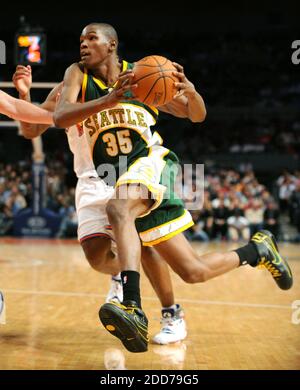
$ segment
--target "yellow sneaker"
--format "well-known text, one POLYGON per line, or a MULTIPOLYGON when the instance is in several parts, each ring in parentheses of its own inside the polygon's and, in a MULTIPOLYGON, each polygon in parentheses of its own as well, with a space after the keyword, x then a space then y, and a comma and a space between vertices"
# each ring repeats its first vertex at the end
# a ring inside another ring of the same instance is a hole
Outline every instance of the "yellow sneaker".
POLYGON ((121 304, 114 302, 106 303, 100 308, 99 315, 100 320, 104 326, 111 334, 120 339, 127 350, 131 352, 145 352, 148 348, 148 321, 143 311, 138 307, 134 301, 128 301, 121 304))
POLYGON ((279 253, 278 247, 275 238, 271 232, 267 230, 260 230, 254 234, 250 240, 255 246, 258 252, 260 258, 256 266, 258 267, 262 267, 268 270, 279 287, 284 290, 290 289, 292 287, 293 281, 292 273, 288 264, 281 256, 279 253))

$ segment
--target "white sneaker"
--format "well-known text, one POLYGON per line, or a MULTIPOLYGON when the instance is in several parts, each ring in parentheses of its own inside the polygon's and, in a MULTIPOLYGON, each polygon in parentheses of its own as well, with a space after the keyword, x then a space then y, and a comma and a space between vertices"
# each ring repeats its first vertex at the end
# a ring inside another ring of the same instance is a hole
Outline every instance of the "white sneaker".
POLYGON ((174 343, 183 340, 187 335, 186 324, 184 318, 184 313, 181 307, 177 304, 176 310, 172 309, 162 309, 162 317, 161 321, 162 327, 159 333, 153 337, 152 341, 157 344, 161 344, 166 345, 164 344, 174 343))
POLYGON ((113 277, 111 279, 111 286, 106 298, 106 303, 112 302, 121 303, 123 300, 123 291, 121 279, 117 279, 113 277))

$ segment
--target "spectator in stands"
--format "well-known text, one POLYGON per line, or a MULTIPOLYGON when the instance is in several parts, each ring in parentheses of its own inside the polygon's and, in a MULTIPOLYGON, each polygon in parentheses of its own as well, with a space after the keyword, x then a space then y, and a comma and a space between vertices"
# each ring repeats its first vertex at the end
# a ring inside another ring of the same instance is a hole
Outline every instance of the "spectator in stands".
POLYGON ((209 194, 206 190, 205 194, 203 208, 202 206, 201 210, 191 211, 191 214, 195 223, 195 225, 190 228, 187 232, 187 238, 193 241, 201 241, 208 242, 212 236, 213 222, 213 214, 212 207, 211 203, 209 199, 209 194))
POLYGON ((60 226, 60 228, 57 234, 57 238, 70 237, 76 237, 77 233, 78 221, 77 214, 74 206, 69 206, 65 212, 65 214, 60 226))
POLYGON ((240 240, 248 241, 250 238, 249 221, 245 218, 243 209, 237 197, 231 207, 230 214, 227 220, 228 230, 228 238, 233 241, 236 242, 240 240))
POLYGON ((13 220, 13 216, 11 211, 8 206, 3 203, 0 203, 0 236, 8 235, 12 233, 13 220))
POLYGON ((20 192, 18 187, 15 185, 13 185, 11 189, 10 193, 6 201, 6 204, 11 211, 12 211, 13 215, 15 215, 22 209, 28 206, 24 197, 20 192))
POLYGON ((250 235, 254 234, 255 231, 260 230, 263 228, 264 218, 264 207, 262 202, 260 198, 254 198, 250 199, 249 203, 245 210, 245 216, 248 221, 249 221, 250 235))
POLYGON ((296 237, 296 241, 300 243, 300 183, 299 181, 296 188, 293 192, 291 196, 290 202, 290 206, 292 218, 291 221, 296 227, 298 232, 296 237))
POLYGON ((279 210, 276 203, 272 200, 270 200, 267 204, 266 210, 264 212, 264 228, 270 231, 277 237, 278 237, 279 233, 279 210))
POLYGON ((295 184, 296 178, 289 173, 289 172, 285 171, 282 176, 278 177, 277 184, 279 188, 278 192, 280 207, 281 212, 285 212, 288 210, 289 202, 292 192, 296 189, 295 184))
POLYGON ((213 227, 213 237, 219 239, 227 239, 228 227, 227 220, 229 216, 229 209, 225 206, 224 202, 224 198, 220 198, 218 204, 219 202, 218 207, 213 209, 213 218, 214 222, 213 227))

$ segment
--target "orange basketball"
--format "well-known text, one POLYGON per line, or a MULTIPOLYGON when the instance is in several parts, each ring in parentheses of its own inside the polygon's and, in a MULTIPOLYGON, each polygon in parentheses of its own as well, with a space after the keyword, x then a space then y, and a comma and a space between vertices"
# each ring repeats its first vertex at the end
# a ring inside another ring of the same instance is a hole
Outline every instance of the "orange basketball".
POLYGON ((135 63, 133 70, 134 76, 132 83, 137 83, 138 87, 134 90, 134 94, 139 101, 151 106, 161 106, 170 102, 173 98, 177 90, 174 84, 178 79, 171 73, 177 70, 170 60, 164 57, 156 55, 152 55, 143 58, 135 63))

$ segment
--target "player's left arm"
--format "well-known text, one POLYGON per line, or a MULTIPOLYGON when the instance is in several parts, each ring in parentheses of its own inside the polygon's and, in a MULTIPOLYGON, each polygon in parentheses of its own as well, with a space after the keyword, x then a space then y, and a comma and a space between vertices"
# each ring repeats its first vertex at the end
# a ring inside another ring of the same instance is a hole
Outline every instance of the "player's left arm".
POLYGON ((174 84, 178 89, 178 91, 174 97, 172 101, 165 105, 158 108, 159 110, 173 115, 177 117, 186 118, 190 119, 193 122, 203 122, 206 116, 206 110, 204 101, 200 94, 196 90, 194 84, 188 80, 184 73, 184 70, 182 66, 178 64, 173 62, 173 64, 177 70, 174 75, 180 80, 174 84))

